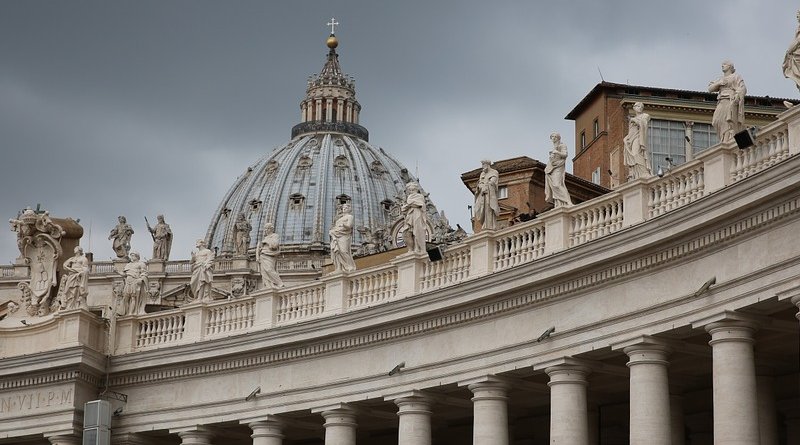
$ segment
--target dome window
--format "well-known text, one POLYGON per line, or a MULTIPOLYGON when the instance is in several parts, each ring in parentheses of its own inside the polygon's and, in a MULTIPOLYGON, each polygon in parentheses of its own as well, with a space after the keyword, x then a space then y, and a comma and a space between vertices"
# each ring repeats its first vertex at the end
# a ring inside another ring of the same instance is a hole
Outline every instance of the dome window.
POLYGON ((298 210, 302 209, 304 204, 305 198, 302 194, 296 193, 289 196, 289 206, 290 210, 298 210))
POLYGON ((228 218, 232 210, 226 207, 227 208, 223 208, 221 213, 222 213, 223 218, 228 218))
POLYGON ((276 172, 279 166, 279 163, 275 160, 273 159, 268 162, 266 168, 266 172, 267 176, 273 176, 276 172))
POLYGON ((254 199, 249 202, 251 212, 257 212, 261 206, 263 202, 260 200, 254 199))
POLYGON ((351 204, 351 197, 347 195, 343 194, 336 197, 336 201, 337 205, 351 204))
POLYGON ((394 203, 393 201, 389 199, 386 199, 380 202, 382 206, 384 211, 388 212, 392 210, 391 209, 394 203))
POLYGON ((312 159, 307 155, 302 155, 299 159, 297 165, 298 169, 307 169, 311 167, 313 163, 312 159))
POLYGON ((349 161, 345 155, 338 155, 334 160, 334 167, 338 169, 345 169, 349 168, 349 161))
POLYGON ((371 172, 372 170, 374 176, 378 177, 382 177, 387 171, 386 169, 380 161, 376 160, 371 163, 371 172))

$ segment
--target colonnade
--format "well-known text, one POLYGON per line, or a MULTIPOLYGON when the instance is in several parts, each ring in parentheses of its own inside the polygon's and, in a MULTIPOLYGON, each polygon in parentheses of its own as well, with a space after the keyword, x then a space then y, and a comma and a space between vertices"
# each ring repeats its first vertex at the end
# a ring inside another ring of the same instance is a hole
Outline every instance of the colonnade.
MULTIPOLYGON (((727 313, 694 323, 692 327, 704 329, 708 334, 712 362, 713 400, 713 435, 715 444, 736 445, 778 445, 776 407, 772 379, 757 377, 754 349, 754 337, 759 327, 757 322, 735 313, 727 313)), ((630 394, 629 429, 630 445, 684 445, 683 409, 681 397, 670 393, 668 369, 675 347, 669 342, 653 337, 641 337, 610 346, 628 356, 630 394)), ((589 427, 593 420, 587 402, 593 363, 572 357, 565 357, 539 366, 549 378, 550 406, 549 444, 558 445, 591 445, 597 443, 598 429, 589 427)), ((509 445, 508 394, 516 381, 500 376, 490 375, 458 383, 472 392, 473 424, 473 445, 509 445)), ((396 405, 398 445, 430 445, 432 440, 432 418, 436 412, 437 397, 421 389, 387 396, 383 399, 396 405)), ((358 425, 359 408, 342 403, 313 410, 324 418, 324 445, 355 445, 358 425)), ((252 430, 252 445, 279 445, 283 444, 285 423, 281 417, 270 415, 261 419, 244 421, 252 430)), ((200 426, 192 429, 171 432, 180 436, 182 445, 210 445, 215 443, 213 430, 200 426)), ((785 432, 787 443, 800 443, 800 409, 789 410, 785 432)), ((77 438, 57 436, 49 438, 52 445, 71 445, 80 443, 77 438)), ((124 445, 138 443, 133 440, 118 442, 124 445)))
POLYGON ((360 107, 350 100, 338 98, 317 98, 304 101, 301 105, 301 122, 314 121, 359 123, 359 115, 360 107))

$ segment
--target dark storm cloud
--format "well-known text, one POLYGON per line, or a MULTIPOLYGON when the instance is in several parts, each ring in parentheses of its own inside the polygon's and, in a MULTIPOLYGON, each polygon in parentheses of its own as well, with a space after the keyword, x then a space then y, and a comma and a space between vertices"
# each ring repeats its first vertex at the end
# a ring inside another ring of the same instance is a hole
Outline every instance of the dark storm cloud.
MULTIPOLYGON (((9 218, 26 205, 41 203, 56 216, 76 216, 93 234, 82 241, 102 260, 113 254, 106 237, 119 213, 135 225, 134 246, 149 257, 150 243, 141 217, 165 213, 175 232, 174 257, 186 258, 195 238, 203 237, 213 212, 233 180, 261 156, 289 140, 289 128, 297 122, 307 76, 320 70, 325 54, 326 21, 334 14, 339 22, 340 60, 345 71, 355 76, 363 123, 370 130, 372 142, 390 151, 411 169, 418 169, 424 187, 453 221, 467 226, 469 195, 459 179, 460 173, 478 166, 481 158, 498 159, 522 155, 545 159, 551 131, 560 131, 572 150, 573 126, 562 118, 599 80, 598 66, 607 81, 701 90, 719 73, 719 61, 731 57, 754 95, 797 96, 792 84, 781 77, 779 63, 796 25, 791 7, 744 1, 675 1, 668 4, 625 1, 532 2, 528 1, 377 2, 373 1, 158 1, 112 2, 99 0, 62 2, 0 1, 0 181, 0 217, 9 218)), ((0 234, 0 262, 16 257, 13 233, 0 234)))

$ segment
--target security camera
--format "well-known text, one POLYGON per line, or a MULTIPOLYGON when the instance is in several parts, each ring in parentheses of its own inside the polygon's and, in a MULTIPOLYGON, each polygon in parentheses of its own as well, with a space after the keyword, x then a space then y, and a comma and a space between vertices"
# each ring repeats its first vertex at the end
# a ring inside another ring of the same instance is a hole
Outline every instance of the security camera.
POLYGON ((257 395, 261 393, 261 387, 259 386, 253 390, 244 400, 248 402, 251 401, 255 399, 257 395))
POLYGON ((388 374, 389 376, 393 376, 397 374, 401 371, 401 369, 405 367, 405 362, 402 362, 397 365, 391 370, 390 370, 388 374))
POLYGON ((551 326, 538 337, 536 341, 537 343, 542 341, 550 337, 553 332, 555 332, 555 327, 551 326))

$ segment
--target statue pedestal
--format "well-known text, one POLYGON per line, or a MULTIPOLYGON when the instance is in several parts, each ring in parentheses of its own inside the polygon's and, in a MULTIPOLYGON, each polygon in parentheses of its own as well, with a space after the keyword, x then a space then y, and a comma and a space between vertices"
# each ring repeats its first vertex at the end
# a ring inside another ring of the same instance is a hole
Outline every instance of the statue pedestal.
POLYGON ((152 259, 147 262, 147 269, 148 273, 161 274, 165 273, 165 261, 161 259, 152 259))
POLYGON ((124 268, 127 263, 129 263, 129 261, 130 260, 126 259, 117 258, 112 260, 113 266, 115 271, 122 273, 124 272, 124 268))
POLYGON ((234 256, 232 259, 232 264, 231 266, 232 270, 245 270, 249 269, 249 261, 247 256, 234 256))

